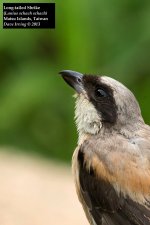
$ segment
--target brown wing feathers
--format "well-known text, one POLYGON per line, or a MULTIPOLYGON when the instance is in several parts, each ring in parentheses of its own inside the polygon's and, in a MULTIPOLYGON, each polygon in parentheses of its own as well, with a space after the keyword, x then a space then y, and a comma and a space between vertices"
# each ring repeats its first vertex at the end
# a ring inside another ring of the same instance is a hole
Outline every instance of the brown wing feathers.
POLYGON ((150 225, 150 213, 149 209, 142 205, 135 202, 127 196, 126 197, 121 194, 119 196, 111 183, 97 176, 96 172, 92 166, 92 163, 89 169, 87 169, 86 164, 84 152, 82 146, 78 152, 79 172, 79 179, 83 198, 88 207, 90 207, 89 210, 97 225, 103 224, 116 225, 150 225))

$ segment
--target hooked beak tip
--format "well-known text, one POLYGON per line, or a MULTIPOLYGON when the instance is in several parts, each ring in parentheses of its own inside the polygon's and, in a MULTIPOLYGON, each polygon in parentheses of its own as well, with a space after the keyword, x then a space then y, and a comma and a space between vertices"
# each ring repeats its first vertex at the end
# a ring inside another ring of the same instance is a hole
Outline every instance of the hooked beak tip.
POLYGON ((67 84, 68 84, 73 88, 75 89, 77 93, 81 93, 83 90, 83 84, 82 82, 83 74, 80 73, 75 71, 69 70, 62 70, 64 71, 60 71, 59 73, 63 78, 67 84))

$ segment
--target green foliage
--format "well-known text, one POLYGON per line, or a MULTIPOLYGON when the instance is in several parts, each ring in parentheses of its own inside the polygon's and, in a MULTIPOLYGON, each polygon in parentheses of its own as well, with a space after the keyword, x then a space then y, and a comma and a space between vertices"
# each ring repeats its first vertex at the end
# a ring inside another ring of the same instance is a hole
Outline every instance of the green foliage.
POLYGON ((47 156, 53 157, 65 160, 70 159, 75 145, 77 136, 73 119, 74 101, 72 97, 73 91, 67 87, 58 74, 61 69, 70 69, 86 73, 105 74, 115 78, 126 84, 136 95, 140 103, 143 115, 148 124, 150 121, 150 112, 149 103, 150 65, 149 61, 150 55, 150 31, 149 27, 150 17, 150 1, 128 0, 96 0, 95 2, 82 0, 70 1, 56 1, 56 30, 1 30, 0 45, 0 141, 1 145, 17 146, 22 149, 29 151, 35 151, 47 156))

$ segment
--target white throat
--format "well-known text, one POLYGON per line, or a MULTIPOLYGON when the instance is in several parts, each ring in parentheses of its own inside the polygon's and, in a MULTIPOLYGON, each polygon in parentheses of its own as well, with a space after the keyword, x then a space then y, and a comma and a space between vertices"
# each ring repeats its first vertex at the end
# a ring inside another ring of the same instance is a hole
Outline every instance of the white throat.
POLYGON ((94 135, 98 133, 99 133, 100 130, 102 126, 101 119, 92 103, 90 103, 90 102, 84 94, 79 94, 81 95, 77 96, 75 108, 75 119, 77 127, 78 132, 79 134, 79 138, 78 142, 80 142, 80 139, 84 137, 85 135, 90 134, 94 135))

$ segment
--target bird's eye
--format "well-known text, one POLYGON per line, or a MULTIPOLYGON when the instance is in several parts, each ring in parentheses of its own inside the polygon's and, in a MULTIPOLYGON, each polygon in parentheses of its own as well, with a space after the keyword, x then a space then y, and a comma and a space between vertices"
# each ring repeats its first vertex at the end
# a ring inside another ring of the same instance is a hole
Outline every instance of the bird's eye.
POLYGON ((108 95, 103 89, 97 88, 99 89, 96 89, 95 93, 97 97, 107 97, 108 95))

